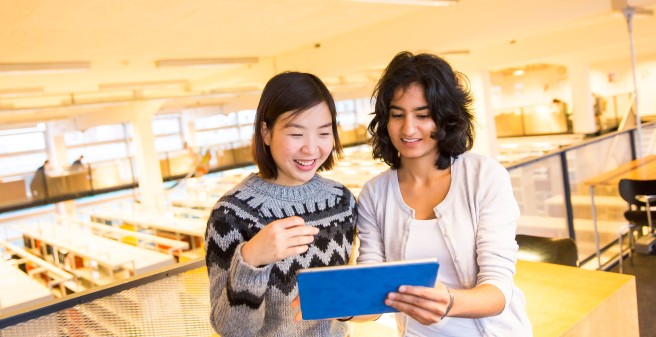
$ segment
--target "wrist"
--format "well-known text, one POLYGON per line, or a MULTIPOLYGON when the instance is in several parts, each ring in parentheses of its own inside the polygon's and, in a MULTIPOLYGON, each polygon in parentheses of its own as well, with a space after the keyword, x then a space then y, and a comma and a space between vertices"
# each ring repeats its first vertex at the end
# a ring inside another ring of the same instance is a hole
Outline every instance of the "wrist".
POLYGON ((442 317, 441 316, 441 320, 447 317, 452 308, 454 304, 455 299, 453 293, 451 289, 447 288, 446 289, 449 297, 449 301, 448 303, 445 311, 442 317))
POLYGON ((241 248, 241 255, 243 262, 253 267, 255 267, 259 266, 258 261, 255 261, 254 258, 251 253, 250 247, 247 241, 241 248))

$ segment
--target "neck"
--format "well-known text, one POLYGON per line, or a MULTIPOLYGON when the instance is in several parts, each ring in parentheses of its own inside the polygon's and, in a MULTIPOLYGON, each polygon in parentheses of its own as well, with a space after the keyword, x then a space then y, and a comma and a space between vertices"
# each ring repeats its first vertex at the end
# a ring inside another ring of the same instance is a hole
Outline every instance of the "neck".
POLYGON ((414 158, 410 159, 406 158, 401 158, 401 167, 396 171, 400 182, 407 182, 414 181, 416 182, 429 181, 446 173, 450 172, 450 168, 439 170, 435 165, 438 156, 431 158, 414 158))

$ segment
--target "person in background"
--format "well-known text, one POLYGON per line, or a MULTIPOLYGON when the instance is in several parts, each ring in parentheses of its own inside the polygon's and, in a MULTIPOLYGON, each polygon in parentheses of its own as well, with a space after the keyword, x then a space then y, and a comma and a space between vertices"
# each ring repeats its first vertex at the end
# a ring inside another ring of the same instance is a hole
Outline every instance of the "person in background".
POLYGON ((438 280, 433 288, 402 286, 385 299, 386 304, 400 311, 397 317, 399 336, 470 336, 527 337, 533 334, 526 312, 524 294, 514 285, 517 245, 515 239, 516 221, 519 216, 519 209, 513 194, 508 173, 496 160, 468 152, 474 143, 474 118, 471 108, 472 99, 464 75, 455 72, 447 62, 433 54, 402 52, 395 56, 384 72, 374 91, 375 105, 374 117, 367 128, 372 135, 373 157, 387 163, 391 168, 366 182, 358 200, 358 237, 360 241, 358 263, 366 263, 437 257, 440 264, 438 280))
POLYGON ((80 155, 72 164, 73 167, 82 166, 84 165, 82 161, 84 157, 83 155, 80 155))
POLYGON ((46 172, 50 167, 49 160, 46 159, 42 165, 37 168, 32 179, 30 183, 30 189, 33 199, 42 199, 46 197, 45 189, 46 183, 46 172))
POLYGON ((322 177, 315 172, 331 169, 343 151, 336 128, 336 110, 334 100, 325 85, 315 75, 298 72, 285 72, 275 76, 266 84, 256 111, 255 130, 252 143, 255 162, 260 172, 249 176, 219 199, 210 216, 205 236, 206 259, 210 283, 211 325, 222 337, 283 336, 287 337, 324 336, 347 336, 348 330, 346 323, 336 320, 295 322, 294 317, 298 311, 290 305, 298 293, 296 271, 302 268, 342 265, 349 261, 354 237, 357 212, 355 198, 349 190, 341 184, 322 177))

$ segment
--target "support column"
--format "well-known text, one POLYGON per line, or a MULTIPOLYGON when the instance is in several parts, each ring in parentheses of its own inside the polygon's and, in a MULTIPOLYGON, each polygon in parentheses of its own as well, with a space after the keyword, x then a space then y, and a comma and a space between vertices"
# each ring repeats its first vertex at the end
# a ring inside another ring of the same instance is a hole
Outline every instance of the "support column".
POLYGON ((69 165, 68 161, 63 129, 55 122, 47 122, 45 135, 46 139, 46 148, 47 156, 51 166, 57 170, 64 169, 69 165))
POLYGON ((133 142, 135 153, 135 162, 140 194, 140 200, 143 205, 147 207, 156 207, 164 202, 164 192, 162 175, 159 160, 155 146, 155 138, 152 126, 152 116, 160 109, 165 101, 149 101, 132 103, 133 113, 131 117, 131 121, 133 128, 133 142))
POLYGON ((475 124, 475 140, 472 152, 479 153, 496 159, 497 152, 496 127, 494 117, 494 112, 492 108, 491 93, 491 83, 489 70, 476 70, 465 73, 469 79, 472 93, 474 101, 472 107, 474 111, 476 119, 475 124))
POLYGON ((568 75, 571 86, 572 115, 573 131, 578 134, 586 134, 598 131, 598 127, 595 122, 594 107, 594 101, 590 81, 590 69, 589 64, 577 63, 568 65, 568 75))
MULTIPOLYGON (((46 122, 46 130, 45 134, 46 140, 46 151, 51 167, 58 171, 69 169, 70 164, 68 161, 66 144, 64 135, 66 127, 55 121, 46 122)), ((58 215, 67 216, 74 214, 76 209, 76 204, 74 200, 69 200, 55 203, 55 211, 58 215)), ((67 188, 65 185, 60 188, 67 188)))
POLYGON ((181 131, 183 138, 183 142, 186 142, 189 147, 194 149, 197 147, 196 136, 196 129, 192 113, 193 115, 192 111, 186 110, 182 110, 180 117, 180 121, 181 131))

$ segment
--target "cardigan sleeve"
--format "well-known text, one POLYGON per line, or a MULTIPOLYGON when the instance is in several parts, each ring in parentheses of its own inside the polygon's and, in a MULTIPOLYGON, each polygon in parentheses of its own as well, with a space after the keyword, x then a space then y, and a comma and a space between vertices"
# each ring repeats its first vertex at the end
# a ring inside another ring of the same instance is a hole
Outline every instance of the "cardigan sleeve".
POLYGON ((272 264, 259 268, 253 267, 244 262, 241 253, 241 248, 245 242, 244 238, 239 230, 233 214, 229 207, 225 207, 219 202, 209 219, 205 237, 206 257, 209 279, 211 314, 211 323, 215 331, 224 337, 239 336, 253 336, 262 328, 265 314, 265 305, 264 300, 272 264))
POLYGON ((383 262, 385 259, 383 235, 382 228, 383 222, 377 220, 377 211, 374 196, 374 181, 372 180, 365 184, 358 198, 357 236, 359 240, 359 246, 357 263, 362 263, 383 262))
POLYGON ((479 269, 477 277, 477 284, 490 284, 496 286, 504 295, 507 307, 512 297, 513 285, 513 276, 516 270, 516 254, 518 246, 515 240, 516 222, 519 216, 519 208, 514 197, 508 171, 495 161, 489 166, 479 172, 479 195, 477 199, 479 216, 476 237, 476 244, 477 262, 479 269))

